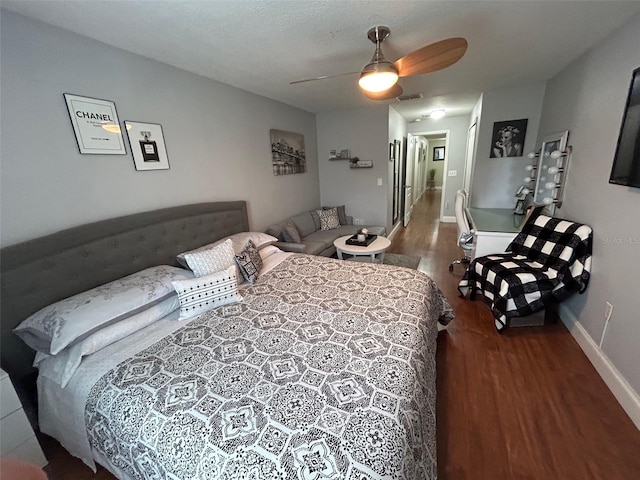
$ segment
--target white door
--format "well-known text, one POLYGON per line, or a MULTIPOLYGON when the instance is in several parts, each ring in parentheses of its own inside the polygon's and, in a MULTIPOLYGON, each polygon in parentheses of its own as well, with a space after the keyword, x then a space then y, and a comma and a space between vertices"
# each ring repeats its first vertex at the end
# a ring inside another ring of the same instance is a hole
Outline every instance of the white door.
POLYGON ((404 166, 405 164, 404 185, 404 203, 403 222, 403 226, 406 227, 410 220, 412 204, 412 189, 413 169, 415 154, 415 137, 409 133, 406 144, 406 149, 404 157, 405 159, 404 166))
POLYGON ((403 220, 403 226, 406 227, 410 221, 412 205, 411 203, 412 191, 412 185, 405 185, 405 208, 403 220))

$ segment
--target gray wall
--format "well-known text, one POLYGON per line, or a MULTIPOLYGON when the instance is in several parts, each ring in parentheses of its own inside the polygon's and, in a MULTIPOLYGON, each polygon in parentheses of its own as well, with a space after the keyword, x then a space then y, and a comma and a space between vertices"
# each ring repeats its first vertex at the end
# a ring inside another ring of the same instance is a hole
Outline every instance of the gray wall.
MULTIPOLYGON (((2 10, 1 27, 1 197, 1 244, 6 245, 82 223, 140 211, 196 202, 247 199, 251 228, 260 229, 291 214, 316 207, 320 204, 315 115, 106 45, 2 10), (65 92, 115 101, 120 121, 131 120, 162 124, 171 169, 163 171, 136 172, 127 142, 127 156, 80 155, 63 98, 65 92), (308 170, 305 174, 277 176, 272 175, 269 132, 271 128, 294 131, 305 135, 308 170)), ((356 177, 364 171, 350 172, 356 177)), ((379 137, 386 143, 386 133, 379 137)))
MULTIPOLYGON (((426 168, 427 172, 427 179, 429 179, 429 170, 434 169, 436 170, 434 179, 435 181, 434 185, 438 187, 442 187, 443 183, 444 167, 444 161, 433 161, 433 151, 435 147, 444 147, 446 143, 444 140, 429 140, 427 150, 427 164, 426 168)), ((445 150, 445 155, 447 153, 445 150)))
POLYGON ((388 108, 386 104, 368 107, 317 114, 318 162, 321 201, 323 205, 346 205, 347 214, 363 220, 366 224, 385 226, 389 229, 387 210, 387 194, 389 174, 388 147, 388 108), (356 156, 361 160, 369 160, 373 162, 373 168, 351 169, 347 160, 329 161, 330 151, 335 149, 349 149, 352 156, 356 156), (377 178, 382 178, 382 186, 377 185, 377 178))
POLYGON ((408 133, 417 134, 425 134, 431 132, 449 131, 448 151, 446 153, 448 170, 457 170, 457 176, 453 177, 446 177, 444 182, 443 193, 445 200, 445 208, 443 214, 444 217, 455 217, 454 207, 454 203, 456 191, 462 188, 465 159, 466 146, 469 126, 469 116, 458 116, 454 117, 446 117, 436 120, 427 118, 418 123, 412 123, 408 124, 408 133))
POLYGON ((565 203, 554 215, 589 224, 594 230, 593 264, 591 281, 586 293, 572 298, 565 304, 574 317, 582 324, 597 345, 600 341, 604 326, 605 301, 609 301, 615 308, 601 348, 636 392, 640 392, 639 346, 640 342, 640 303, 637 292, 637 270, 640 263, 640 189, 613 185, 608 182, 632 71, 640 65, 640 17, 635 17, 618 31, 570 65, 548 82, 539 130, 539 141, 544 135, 569 129, 569 144, 574 147, 565 192, 565 203))
POLYGON ((526 155, 535 149, 545 87, 544 82, 532 85, 491 91, 483 93, 480 124, 477 133, 477 144, 472 187, 471 203, 474 207, 487 208, 513 208, 515 204, 514 194, 526 175, 525 166, 532 162, 526 155), (494 122, 511 120, 529 119, 523 151, 523 156, 511 158, 490 158, 494 122))

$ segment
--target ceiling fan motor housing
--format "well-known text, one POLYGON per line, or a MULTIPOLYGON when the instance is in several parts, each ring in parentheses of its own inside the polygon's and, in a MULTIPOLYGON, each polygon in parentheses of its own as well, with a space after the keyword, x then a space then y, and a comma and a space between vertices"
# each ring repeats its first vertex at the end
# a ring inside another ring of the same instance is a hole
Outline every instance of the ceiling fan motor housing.
POLYGON ((368 38, 377 45, 373 56, 371 60, 363 69, 360 76, 359 84, 364 91, 376 93, 387 90, 397 82, 398 76, 398 70, 393 63, 385 59, 380 46, 381 42, 389 36, 390 32, 389 28, 380 26, 369 29, 368 38))

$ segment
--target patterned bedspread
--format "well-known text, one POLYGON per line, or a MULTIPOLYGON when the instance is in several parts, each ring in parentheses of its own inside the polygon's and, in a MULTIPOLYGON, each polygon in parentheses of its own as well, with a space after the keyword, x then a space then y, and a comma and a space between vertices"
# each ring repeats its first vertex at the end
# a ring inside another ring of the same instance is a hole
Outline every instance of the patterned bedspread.
POLYGON ((435 376, 436 320, 446 325, 453 317, 452 310, 433 281, 420 272, 397 267, 341 261, 305 255, 292 255, 243 292, 244 302, 211 311, 107 372, 92 389, 84 412, 91 446, 129 478, 214 479, 436 479, 435 416, 435 376))

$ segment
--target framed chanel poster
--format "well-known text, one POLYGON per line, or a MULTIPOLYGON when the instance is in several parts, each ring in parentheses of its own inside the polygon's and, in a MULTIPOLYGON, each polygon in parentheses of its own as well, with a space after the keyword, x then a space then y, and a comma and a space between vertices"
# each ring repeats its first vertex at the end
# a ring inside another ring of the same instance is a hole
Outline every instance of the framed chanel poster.
POLYGON ((85 154, 125 155, 126 151, 114 102, 65 93, 64 96, 80 153, 85 154))

